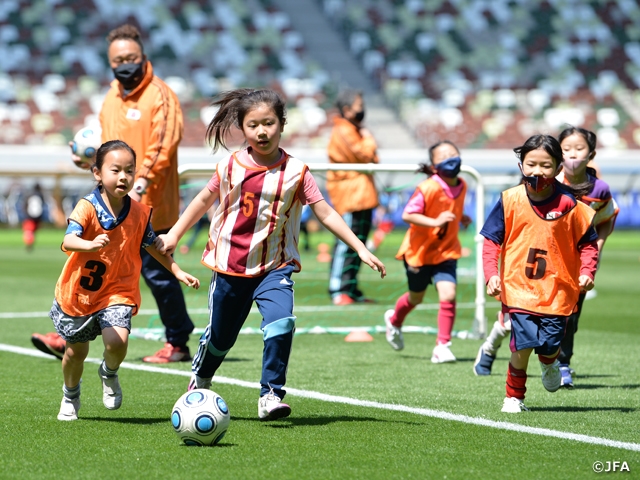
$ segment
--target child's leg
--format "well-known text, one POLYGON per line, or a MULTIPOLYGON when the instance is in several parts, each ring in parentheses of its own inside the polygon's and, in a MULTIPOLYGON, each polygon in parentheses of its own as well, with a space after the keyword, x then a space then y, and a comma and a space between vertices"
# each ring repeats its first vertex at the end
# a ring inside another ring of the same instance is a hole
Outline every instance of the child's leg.
POLYGON ((527 369, 529 358, 533 350, 531 347, 526 349, 512 352, 507 375, 506 388, 506 396, 524 400, 526 391, 527 369))
POLYGON ((68 388, 74 388, 78 386, 83 372, 84 363, 89 351, 89 342, 75 343, 71 343, 67 342, 64 355, 62 361, 62 368, 64 381, 64 385, 68 388))
POLYGON ((128 347, 128 337, 129 333, 126 328, 118 327, 109 327, 102 330, 103 343, 105 348, 103 354, 105 367, 106 366, 108 370, 117 371, 120 365, 125 359, 128 347))
POLYGON ((572 358, 574 345, 574 337, 578 330, 578 324, 584 300, 586 296, 586 293, 581 293, 577 305, 577 311, 568 317, 566 327, 565 334, 561 343, 561 348, 560 355, 558 359, 560 364, 568 367, 572 358))
POLYGON ((398 328, 401 328, 407 315, 418 305, 422 303, 426 290, 423 290, 419 292, 410 291, 398 298, 393 313, 390 317, 390 321, 392 325, 398 328))
POLYGON ((449 342, 451 338, 451 334, 455 320, 456 308, 456 283, 448 281, 438 281, 436 284, 436 288, 438 292, 440 304, 440 308, 438 314, 438 329, 437 344, 445 344, 449 342))
POLYGON ((285 267, 268 273, 256 289, 254 297, 259 310, 263 317, 262 326, 264 343, 261 385, 261 396, 265 395, 272 391, 282 400, 286 392, 282 389, 286 382, 286 376, 295 328, 295 317, 293 313, 293 282, 291 281, 292 267, 285 267))
POLYGON ((197 378, 194 387, 206 388, 212 378, 236 340, 242 326, 249 313, 253 302, 252 293, 260 279, 237 277, 220 274, 214 271, 209 290, 209 299, 210 319, 209 324, 200 338, 197 351, 193 358, 192 365, 192 371, 197 378))

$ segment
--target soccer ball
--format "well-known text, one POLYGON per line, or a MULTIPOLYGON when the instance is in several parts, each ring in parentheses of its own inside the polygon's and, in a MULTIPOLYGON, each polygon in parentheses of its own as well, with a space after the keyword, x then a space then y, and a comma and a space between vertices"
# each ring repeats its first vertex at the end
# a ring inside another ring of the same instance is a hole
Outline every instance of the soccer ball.
POLYGON ((178 399, 173 408, 171 416, 171 423, 176 433, 185 444, 191 446, 208 446, 217 444, 225 435, 229 425, 230 419, 229 409, 224 399, 216 393, 208 389, 196 389, 187 392, 178 399))
POLYGON ((92 164, 96 153, 101 144, 101 131, 99 128, 91 127, 84 127, 78 131, 74 137, 72 147, 72 152, 80 157, 83 163, 92 164))

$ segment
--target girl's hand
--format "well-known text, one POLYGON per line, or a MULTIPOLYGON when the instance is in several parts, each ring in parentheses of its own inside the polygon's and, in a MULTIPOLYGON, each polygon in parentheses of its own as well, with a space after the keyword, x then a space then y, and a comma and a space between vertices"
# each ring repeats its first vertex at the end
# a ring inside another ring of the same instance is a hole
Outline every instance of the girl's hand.
POLYGON ((594 282, 592 278, 587 275, 580 275, 579 278, 579 284, 581 291, 582 292, 586 292, 592 290, 594 287, 594 282))
POLYGON ((472 222, 472 218, 465 214, 463 214, 461 218, 461 223, 464 229, 466 229, 472 222))
POLYGON ((502 290, 501 285, 501 280, 499 276, 495 275, 488 280, 487 285, 487 294, 494 297, 501 294, 502 290))
POLYGON ((106 234, 100 234, 91 241, 89 241, 89 246, 86 251, 94 252, 99 250, 107 246, 110 242, 109 236, 106 234))
POLYGON ((450 222, 455 220, 455 215, 453 212, 447 211, 443 211, 445 212, 441 212, 435 220, 436 225, 434 226, 436 227, 440 227, 450 222))
POLYGON ((159 235, 154 241, 154 245, 159 252, 164 255, 169 255, 173 254, 176 248, 177 244, 177 239, 170 233, 159 235))
POLYGON ((196 289, 198 289, 200 285, 199 279, 198 279, 190 274, 180 270, 175 275, 177 279, 189 287, 196 289))
POLYGON ((379 271, 383 279, 386 275, 386 269, 383 263, 374 255, 366 248, 359 252, 358 253, 360 259, 375 271, 379 271))

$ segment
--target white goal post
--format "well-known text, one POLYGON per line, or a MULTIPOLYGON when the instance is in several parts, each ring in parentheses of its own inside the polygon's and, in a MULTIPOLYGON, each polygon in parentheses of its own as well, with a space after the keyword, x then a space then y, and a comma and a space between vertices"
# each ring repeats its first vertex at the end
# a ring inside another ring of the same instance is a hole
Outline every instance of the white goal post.
MULTIPOLYGON (((462 164, 461 171, 474 179, 476 186, 476 230, 474 239, 476 252, 475 281, 475 308, 474 323, 472 335, 477 338, 485 338, 487 331, 487 320, 485 314, 485 286, 482 261, 482 248, 483 238, 479 233, 483 225, 485 214, 485 194, 483 178, 475 168, 462 164)), ((308 163, 308 167, 313 172, 325 172, 331 170, 345 170, 360 171, 372 173, 415 173, 420 166, 416 164, 341 164, 319 163, 308 163)), ((188 163, 179 166, 179 176, 210 176, 215 171, 216 163, 188 163)))

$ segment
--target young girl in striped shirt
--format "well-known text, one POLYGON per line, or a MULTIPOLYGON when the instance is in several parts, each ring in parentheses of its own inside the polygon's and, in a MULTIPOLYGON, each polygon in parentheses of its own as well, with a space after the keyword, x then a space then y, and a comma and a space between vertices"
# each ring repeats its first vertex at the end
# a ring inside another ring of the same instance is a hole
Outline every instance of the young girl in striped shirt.
POLYGON ((284 386, 295 327, 292 274, 301 270, 298 246, 302 206, 307 204, 325 227, 357 252, 362 261, 385 277, 385 267, 352 232, 338 213, 326 203, 306 165, 280 148, 279 144, 286 120, 285 105, 277 93, 269 90, 238 89, 223 94, 212 104, 220 108, 207 128, 207 139, 213 142, 214 151, 221 146, 226 148, 225 137, 233 126, 241 128, 248 147, 217 163, 216 171, 206 187, 195 197, 172 229, 163 238, 165 252, 173 252, 179 240, 219 198, 220 202, 212 218, 208 243, 202 257, 202 263, 213 271, 209 294, 210 322, 200 340, 198 351, 193 360, 189 389, 210 387, 213 376, 234 344, 254 301, 263 318, 261 325, 264 343, 260 399, 258 403, 258 417, 264 421, 289 416, 292 409, 281 401, 285 395, 284 386))

